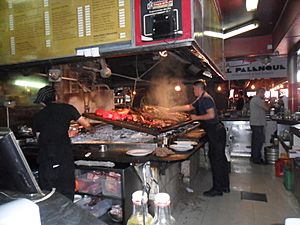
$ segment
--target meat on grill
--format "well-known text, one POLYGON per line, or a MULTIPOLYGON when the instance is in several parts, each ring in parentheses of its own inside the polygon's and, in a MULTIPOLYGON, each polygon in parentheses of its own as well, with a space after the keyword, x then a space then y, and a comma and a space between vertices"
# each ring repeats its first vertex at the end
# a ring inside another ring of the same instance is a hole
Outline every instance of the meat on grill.
POLYGON ((187 113, 169 112, 167 108, 156 106, 145 106, 144 108, 140 109, 125 108, 112 110, 107 111, 102 109, 97 109, 94 114, 105 119, 112 120, 132 121, 141 125, 149 127, 158 128, 163 128, 177 124, 181 122, 184 122, 191 119, 187 113))

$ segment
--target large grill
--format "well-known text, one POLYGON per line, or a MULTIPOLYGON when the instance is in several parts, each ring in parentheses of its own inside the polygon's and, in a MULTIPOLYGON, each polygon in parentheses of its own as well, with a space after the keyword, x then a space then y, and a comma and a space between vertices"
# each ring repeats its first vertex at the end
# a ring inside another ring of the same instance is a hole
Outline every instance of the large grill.
POLYGON ((173 132, 179 131, 181 132, 185 131, 183 127, 189 124, 191 124, 194 122, 191 120, 184 121, 173 125, 161 128, 154 127, 150 127, 141 123, 136 122, 132 121, 122 121, 105 119, 103 118, 90 113, 87 113, 83 115, 90 119, 103 122, 109 124, 123 128, 125 128, 130 129, 135 131, 147 133, 155 136, 172 131, 173 132))

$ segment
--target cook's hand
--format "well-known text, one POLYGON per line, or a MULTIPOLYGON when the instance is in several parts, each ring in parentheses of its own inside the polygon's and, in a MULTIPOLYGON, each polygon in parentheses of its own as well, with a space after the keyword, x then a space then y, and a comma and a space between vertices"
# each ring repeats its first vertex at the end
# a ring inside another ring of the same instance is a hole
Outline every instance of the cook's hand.
POLYGON ((68 132, 68 136, 71 138, 76 136, 77 134, 78 136, 78 129, 74 128, 71 128, 68 132))
POLYGON ((197 115, 193 114, 191 114, 190 117, 192 120, 198 120, 197 115))

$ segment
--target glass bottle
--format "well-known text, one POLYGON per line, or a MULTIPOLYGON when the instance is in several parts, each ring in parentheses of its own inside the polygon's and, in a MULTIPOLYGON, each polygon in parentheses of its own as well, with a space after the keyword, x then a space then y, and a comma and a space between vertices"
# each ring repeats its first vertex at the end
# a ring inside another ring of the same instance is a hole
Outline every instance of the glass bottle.
POLYGON ((165 193, 159 193, 155 195, 154 203, 155 205, 155 216, 152 225, 175 225, 176 223, 175 219, 171 216, 170 202, 170 198, 169 194, 165 193))
POLYGON ((147 193, 140 190, 138 191, 137 191, 132 194, 133 210, 132 214, 128 220, 127 223, 127 225, 151 225, 153 222, 153 218, 148 212, 148 208, 147 204, 148 200, 147 193))

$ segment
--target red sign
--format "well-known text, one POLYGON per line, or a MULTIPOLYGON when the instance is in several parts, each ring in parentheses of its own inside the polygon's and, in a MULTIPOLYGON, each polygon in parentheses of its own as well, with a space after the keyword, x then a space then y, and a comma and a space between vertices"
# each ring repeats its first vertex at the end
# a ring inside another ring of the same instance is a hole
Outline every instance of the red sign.
POLYGON ((136 46, 150 45, 169 42, 172 43, 176 40, 181 40, 190 39, 192 35, 191 24, 191 1, 187 0, 153 0, 149 1, 141 0, 135 0, 135 36, 136 46))

